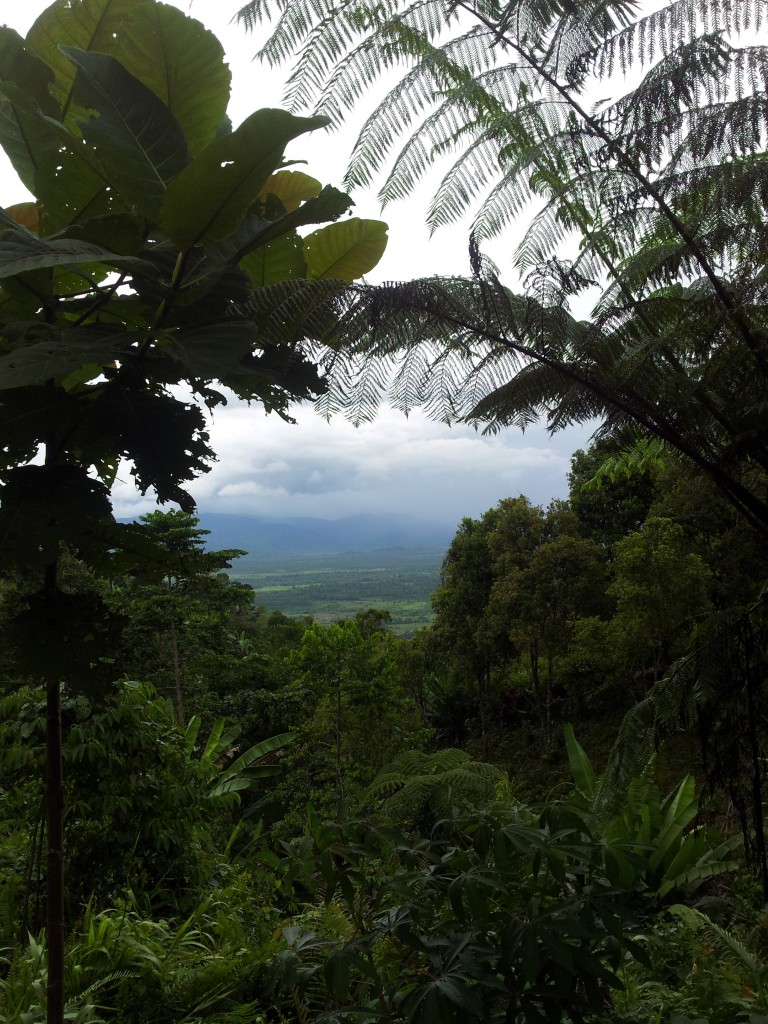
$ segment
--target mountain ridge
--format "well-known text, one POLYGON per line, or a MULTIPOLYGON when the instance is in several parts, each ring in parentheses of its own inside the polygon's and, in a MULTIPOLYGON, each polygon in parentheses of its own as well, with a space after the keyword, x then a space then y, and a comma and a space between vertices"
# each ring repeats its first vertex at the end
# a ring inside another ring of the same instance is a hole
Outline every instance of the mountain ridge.
POLYGON ((202 510, 197 513, 201 528, 210 532, 204 541, 210 550, 238 548, 246 550, 251 558, 264 558, 335 555, 359 553, 405 551, 445 551, 455 533, 456 526, 403 514, 362 514, 336 519, 324 519, 309 517, 275 517, 209 512, 202 510))

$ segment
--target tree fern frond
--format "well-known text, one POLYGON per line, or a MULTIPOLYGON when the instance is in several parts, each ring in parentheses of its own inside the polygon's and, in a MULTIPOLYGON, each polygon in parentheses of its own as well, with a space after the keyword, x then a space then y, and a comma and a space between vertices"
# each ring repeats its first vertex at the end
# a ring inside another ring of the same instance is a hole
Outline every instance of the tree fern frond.
MULTIPOLYGON (((314 19, 325 20, 332 13, 333 4, 325 4, 320 0, 312 0, 310 12, 300 5, 285 3, 279 3, 279 15, 271 36, 267 40, 256 56, 275 67, 284 62, 312 36, 314 19)), ((266 4, 258 0, 239 11, 237 17, 248 26, 266 20, 271 20, 271 8, 266 4)))
POLYGON ((653 700, 649 698, 635 705, 624 717, 618 735, 609 755, 608 764, 599 779, 593 806, 593 811, 598 821, 607 821, 619 810, 631 780, 641 774, 644 767, 654 755, 657 732, 657 711, 653 700))
POLYGON ((397 821, 413 821, 427 816, 438 817, 448 812, 451 805, 457 804, 464 807, 485 804, 492 797, 495 785, 503 775, 497 766, 481 762, 472 761, 467 753, 462 750, 447 748, 428 755, 417 751, 407 751, 400 754, 392 764, 384 768, 370 786, 367 793, 367 799, 383 800, 383 809, 390 818, 397 821))
POLYGON ((606 37, 582 56, 581 60, 588 63, 600 77, 609 76, 620 70, 625 75, 635 63, 646 66, 656 60, 658 55, 668 54, 676 47, 694 37, 703 26, 704 31, 736 36, 749 30, 753 25, 757 28, 768 11, 766 0, 757 0, 751 10, 738 10, 738 5, 724 4, 716 0, 674 0, 658 10, 641 17, 606 37))
MULTIPOLYGON (((478 43, 478 31, 474 31, 444 47, 430 47, 423 57, 381 101, 363 125, 352 151, 345 179, 351 185, 368 184, 397 139, 421 115, 439 108, 437 115, 428 116, 419 134, 426 134, 432 145, 439 148, 467 125, 466 112, 467 104, 478 111, 491 105, 493 101, 476 77, 484 66, 474 55, 482 50, 469 45, 478 43), (456 61, 456 50, 468 59, 468 67, 456 61), (443 99, 445 92, 450 92, 448 100, 443 99)), ((370 81, 362 72, 358 55, 367 44, 363 44, 340 63, 318 103, 317 110, 333 117, 339 111, 328 104, 340 95, 354 98, 360 82, 370 81)))

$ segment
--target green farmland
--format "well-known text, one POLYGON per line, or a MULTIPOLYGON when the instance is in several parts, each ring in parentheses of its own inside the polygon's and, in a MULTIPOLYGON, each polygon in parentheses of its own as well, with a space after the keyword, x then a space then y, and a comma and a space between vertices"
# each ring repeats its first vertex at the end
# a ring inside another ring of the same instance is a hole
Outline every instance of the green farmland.
POLYGON ((256 603, 298 617, 310 615, 322 624, 352 617, 358 612, 371 607, 388 609, 392 616, 394 629, 401 635, 411 635, 416 629, 428 625, 432 618, 430 595, 437 585, 443 552, 436 550, 419 551, 397 549, 384 551, 308 557, 285 557, 278 563, 246 556, 236 562, 232 570, 233 577, 254 587, 256 603))

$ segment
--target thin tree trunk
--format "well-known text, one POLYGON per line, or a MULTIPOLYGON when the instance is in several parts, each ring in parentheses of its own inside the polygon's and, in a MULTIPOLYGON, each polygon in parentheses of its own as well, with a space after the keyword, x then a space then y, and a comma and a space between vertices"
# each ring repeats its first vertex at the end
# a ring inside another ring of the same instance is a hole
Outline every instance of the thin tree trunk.
POLYGON ((183 724, 185 720, 182 692, 178 640, 175 619, 171 618, 170 631, 172 650, 175 690, 177 710, 177 716, 179 723, 183 724))
POLYGON ((768 857, 766 852, 765 831, 762 797, 762 759, 757 729, 757 718, 758 712, 755 702, 755 681, 752 666, 752 638, 750 622, 745 621, 743 626, 745 647, 746 675, 747 716, 752 763, 752 812, 755 837, 755 851, 757 856, 763 890, 764 899, 768 900, 768 857))
MULTIPOLYGON (((48 961, 47 999, 47 1024, 63 1024, 64 1017, 64 813, 61 696, 59 676, 51 672, 46 681, 46 770, 47 880, 47 939, 48 961)), ((45 568, 45 588, 48 598, 53 602, 57 583, 57 567, 55 563, 45 568)))
POLYGON ((342 768, 341 748, 342 742, 342 681, 340 676, 337 680, 336 691, 336 712, 335 735, 335 746, 336 790, 337 803, 340 808, 344 797, 344 780, 342 768))
POLYGON ((535 642, 531 642, 529 646, 529 652, 531 671, 531 675, 533 691, 537 701, 540 696, 540 684, 539 661, 538 646, 535 642))
POLYGON ((478 694, 478 711, 482 745, 483 757, 487 756, 488 748, 488 732, 487 697, 489 686, 489 680, 490 670, 487 657, 483 656, 480 664, 478 668, 477 678, 478 694))
POLYGON ((25 872, 25 895, 22 909, 18 935, 21 942, 25 940, 28 932, 38 932, 43 925, 40 916, 42 877, 42 851, 45 844, 45 832, 46 802, 44 792, 35 822, 31 839, 28 860, 25 872))
POLYGON ((552 707, 553 677, 553 660, 551 654, 547 654, 547 682, 545 698, 545 741, 547 746, 551 745, 552 727, 551 715, 552 707))

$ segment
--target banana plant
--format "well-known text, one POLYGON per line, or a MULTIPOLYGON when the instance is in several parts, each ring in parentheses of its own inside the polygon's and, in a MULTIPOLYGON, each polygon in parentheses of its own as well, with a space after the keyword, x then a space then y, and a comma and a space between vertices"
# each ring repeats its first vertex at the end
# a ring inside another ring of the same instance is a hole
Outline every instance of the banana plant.
POLYGON ((586 753, 576 739, 572 726, 566 725, 565 730, 566 746, 575 789, 568 799, 568 806, 577 812, 591 834, 602 838, 606 876, 621 891, 639 891, 655 902, 663 900, 674 891, 692 891, 708 879, 739 867, 733 855, 743 842, 741 835, 729 837, 713 848, 708 845, 706 835, 700 827, 691 826, 700 808, 694 778, 689 774, 663 799, 653 777, 653 756, 640 774, 630 781, 623 793, 606 792, 606 781, 597 775, 586 753))
MULTIPOLYGON (((210 776, 207 798, 216 799, 232 794, 239 800, 239 791, 255 788, 262 779, 281 773, 282 767, 276 763, 260 763, 271 754, 284 748, 296 739, 296 734, 292 732, 282 733, 264 740, 250 747, 224 768, 222 763, 232 749, 240 733, 238 726, 228 727, 223 717, 216 720, 199 758, 200 764, 209 768, 210 776)), ((185 746, 189 757, 193 755, 201 724, 200 716, 194 716, 185 729, 185 746)))

